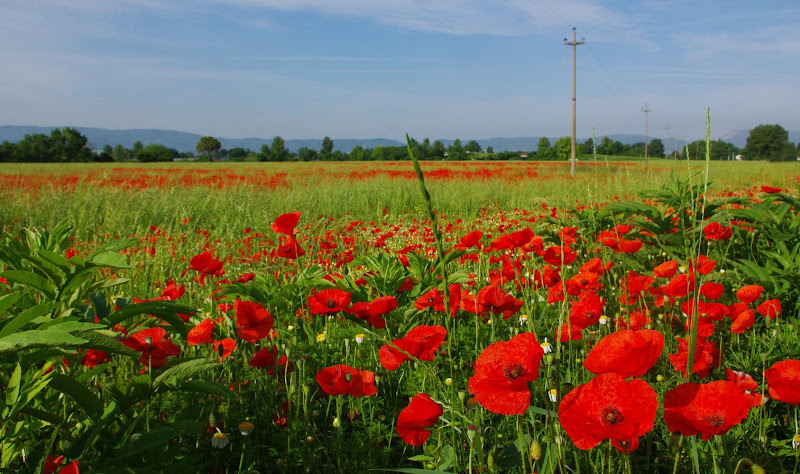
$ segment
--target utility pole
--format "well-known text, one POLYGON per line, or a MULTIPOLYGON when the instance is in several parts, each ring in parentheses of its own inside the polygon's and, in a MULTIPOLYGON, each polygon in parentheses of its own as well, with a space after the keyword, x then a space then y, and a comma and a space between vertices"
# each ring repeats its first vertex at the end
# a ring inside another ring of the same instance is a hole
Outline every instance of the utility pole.
POLYGON ((666 139, 665 146, 666 144, 665 153, 665 159, 669 159, 669 153, 668 149, 669 143, 669 137, 668 133, 670 126, 671 125, 667 124, 665 125, 666 133, 666 139))
POLYGON ((674 140, 674 159, 677 160, 677 138, 675 135, 674 140))
POLYGON ((564 45, 572 46, 573 52, 572 83, 572 122, 571 145, 571 154, 570 171, 572 176, 574 176, 576 172, 576 165, 577 161, 576 156, 576 46, 581 45, 585 43, 585 38, 582 38, 581 41, 576 41, 576 28, 573 26, 573 41, 569 42, 567 38, 564 38, 564 45))
POLYGON ((645 166, 645 170, 648 166, 648 114, 652 109, 647 108, 649 107, 645 103, 645 107, 642 109, 645 114, 645 166))

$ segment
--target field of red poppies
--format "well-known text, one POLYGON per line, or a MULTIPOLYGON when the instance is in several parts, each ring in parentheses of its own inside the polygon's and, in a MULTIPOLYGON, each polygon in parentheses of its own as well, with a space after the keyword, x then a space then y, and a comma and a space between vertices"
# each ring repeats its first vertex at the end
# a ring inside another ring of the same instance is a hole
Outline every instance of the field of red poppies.
POLYGON ((320 472, 629 472, 799 472, 800 336, 797 329, 800 291, 800 173, 785 166, 755 173, 740 163, 717 163, 711 171, 661 162, 644 171, 637 163, 583 164, 572 178, 563 163, 423 163, 421 182, 412 164, 307 164, 278 168, 128 167, 1 170, 3 239, 0 245, 0 468, 16 472, 320 472), (714 173, 730 177, 714 184, 714 173))

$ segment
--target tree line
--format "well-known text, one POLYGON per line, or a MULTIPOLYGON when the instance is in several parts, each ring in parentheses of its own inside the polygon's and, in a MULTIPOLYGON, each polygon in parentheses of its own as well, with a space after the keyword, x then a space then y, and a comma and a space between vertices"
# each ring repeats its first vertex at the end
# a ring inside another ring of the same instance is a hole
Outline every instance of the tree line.
MULTIPOLYGON (((409 159, 406 146, 376 146, 372 149, 356 146, 348 153, 334 149, 334 141, 329 137, 325 137, 319 150, 303 146, 296 153, 289 150, 280 136, 274 137, 271 144, 264 144, 258 152, 239 147, 228 150, 223 149, 219 140, 210 136, 203 136, 197 143, 198 156, 158 144, 143 145, 139 140, 129 149, 119 144, 115 147, 106 144, 100 152, 91 150, 87 138, 74 128, 54 129, 50 134, 29 134, 17 144, 5 141, 0 145, 0 162, 123 162, 128 161, 151 162, 185 160, 269 161, 274 162, 297 161, 400 161, 409 159)), ((568 160, 571 155, 571 137, 561 137, 552 144, 549 138, 542 137, 533 151, 507 151, 495 152, 490 146, 484 150, 476 140, 470 140, 465 146, 459 138, 447 147, 440 141, 427 138, 420 142, 412 138, 410 142, 416 157, 421 160, 531 160, 558 161, 568 160)), ((741 149, 730 143, 719 140, 710 142, 710 160, 731 159, 736 156, 749 160, 786 161, 800 159, 800 143, 795 145, 789 141, 788 133, 781 125, 760 125, 751 130, 745 147, 741 149)), ((599 142, 591 139, 577 145, 577 154, 583 159, 595 156, 641 157, 645 155, 645 142, 625 144, 604 136, 599 142)), ((672 157, 702 161, 706 156, 706 140, 697 140, 671 152, 672 157)), ((647 155, 654 158, 669 158, 663 142, 656 137, 647 143, 647 155)))

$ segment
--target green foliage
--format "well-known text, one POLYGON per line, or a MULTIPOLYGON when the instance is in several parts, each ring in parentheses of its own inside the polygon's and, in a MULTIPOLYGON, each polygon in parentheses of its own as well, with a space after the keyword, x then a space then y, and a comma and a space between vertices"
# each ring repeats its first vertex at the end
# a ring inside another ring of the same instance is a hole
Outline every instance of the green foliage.
MULTIPOLYGON (((710 159, 715 161, 720 160, 730 160, 740 151, 734 144, 718 140, 716 141, 710 141, 710 159)), ((684 147, 684 155, 688 153, 689 160, 706 160, 706 142, 703 140, 697 140, 692 142, 684 147)))
POLYGON ((795 148, 788 139, 788 132, 781 126, 776 124, 772 125, 766 125, 762 124, 757 126, 750 131, 743 153, 746 160, 788 161, 795 159, 795 148))
MULTIPOLYGON (((67 127, 63 129, 54 129, 49 136, 44 134, 29 134, 16 145, 5 141, 0 147, 0 162, 33 162, 37 163, 66 162, 82 162, 95 161, 95 156, 89 148, 87 139, 76 129, 67 127)), ((100 161, 107 161, 104 155, 100 161)))
POLYGON ((213 155, 217 154, 222 147, 221 142, 215 138, 210 136, 201 137, 196 146, 196 151, 199 153, 204 153, 208 161, 211 161, 213 155))

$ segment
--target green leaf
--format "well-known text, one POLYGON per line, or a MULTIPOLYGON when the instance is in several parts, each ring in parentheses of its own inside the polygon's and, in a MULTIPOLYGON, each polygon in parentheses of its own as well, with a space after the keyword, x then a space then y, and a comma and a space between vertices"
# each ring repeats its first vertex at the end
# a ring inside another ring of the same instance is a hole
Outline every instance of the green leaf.
POLYGON ((154 381, 154 383, 165 383, 171 379, 174 378, 181 381, 191 378, 198 374, 219 366, 207 358, 196 358, 182 361, 176 365, 170 367, 162 372, 154 381))
POLYGON ((31 407, 25 407, 19 410, 21 413, 37 418, 53 425, 59 425, 65 420, 56 414, 43 410, 31 407))
POLYGON ((0 331, 0 338, 7 336, 17 331, 27 324, 36 319, 49 313, 57 307, 58 307, 58 303, 50 303, 31 307, 21 313, 7 323, 0 331))
POLYGON ((88 388, 71 377, 58 373, 53 373, 49 386, 61 392, 70 397, 95 420, 103 413, 103 405, 99 398, 88 388))
POLYGON ((4 313, 16 303, 23 296, 24 292, 20 291, 14 291, 16 292, 9 293, 5 295, 0 297, 0 314, 4 313))
POLYGON ((87 342, 87 340, 79 338, 67 333, 57 331, 37 330, 19 332, 0 338, 0 354, 8 353, 20 350, 41 347, 64 346, 71 347, 80 346, 87 342))
POLYGON ((44 277, 32 272, 21 270, 10 270, 0 273, 0 275, 8 280, 31 287, 40 291, 50 298, 54 298, 55 290, 51 282, 44 277))
POLYGON ((235 399, 236 395, 223 385, 215 382, 204 380, 190 380, 179 385, 177 390, 188 392, 195 392, 223 396, 231 399, 235 399))
POLYGON ((49 263, 58 267, 65 272, 69 272, 71 270, 72 266, 68 260, 61 255, 57 253, 50 250, 40 250, 36 253, 41 259, 49 263))
POLYGON ((435 459, 433 457, 425 455, 416 455, 409 458, 408 459, 409 461, 422 462, 427 462, 432 461, 435 459))
POLYGON ((115 252, 106 252, 94 255, 87 259, 88 262, 101 267, 122 268, 132 268, 129 264, 126 256, 115 252))
POLYGON ((185 325, 181 319, 177 317, 177 314, 193 314, 197 311, 195 308, 178 304, 170 301, 150 301, 128 305, 111 314, 111 315, 102 322, 110 327, 142 314, 151 314, 168 322, 177 330, 182 334, 186 335, 187 331, 185 325))
POLYGON ((116 339, 113 332, 102 331, 78 331, 72 334, 88 341, 83 347, 85 349, 101 350, 110 353, 120 354, 134 357, 138 356, 138 352, 133 350, 122 344, 116 339))
POLYGON ((11 406, 15 405, 19 398, 20 391, 21 387, 21 367, 18 362, 13 372, 5 389, 6 395, 5 399, 6 401, 6 405, 11 406))

